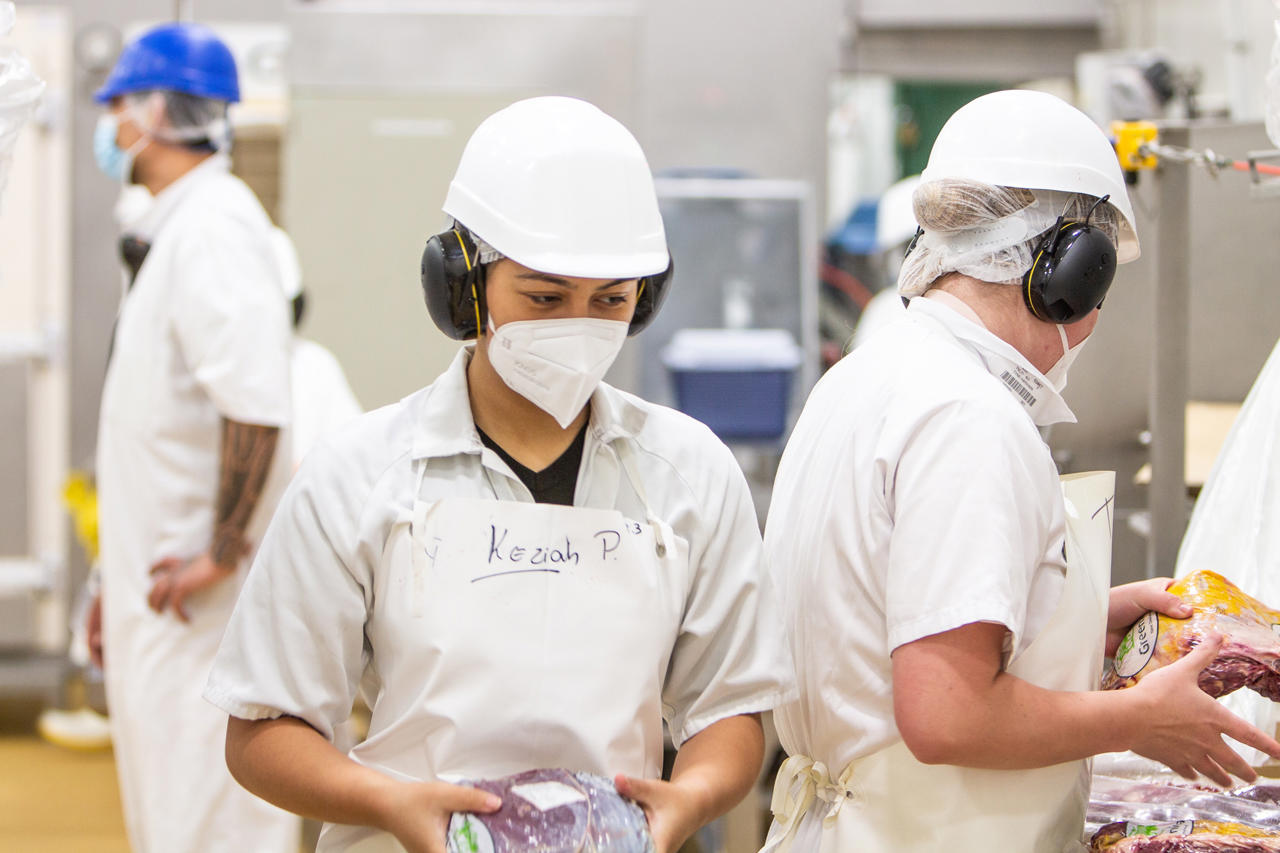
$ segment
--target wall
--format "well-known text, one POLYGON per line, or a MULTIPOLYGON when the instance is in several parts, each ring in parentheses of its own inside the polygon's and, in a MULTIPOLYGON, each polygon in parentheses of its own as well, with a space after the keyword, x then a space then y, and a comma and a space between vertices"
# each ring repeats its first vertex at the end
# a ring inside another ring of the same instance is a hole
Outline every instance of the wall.
MULTIPOLYGON (((463 4, 410 0, 363 3, 319 0, 290 7, 288 20, 294 34, 292 69, 294 111, 286 141, 283 211, 286 225, 298 243, 307 284, 315 296, 305 332, 336 351, 365 406, 383 405, 421 386, 445 366, 458 346, 433 329, 422 307, 417 278, 422 243, 444 223, 439 209, 458 156, 470 132, 485 114, 521 96, 554 93, 586 97, 621 119, 637 134, 655 170, 694 166, 734 167, 764 177, 805 179, 822 195, 826 157, 827 90, 838 56, 839 0, 812 0, 780 26, 774 5, 766 2, 560 0, 463 4)), ((627 351, 610 378, 631 386, 636 355, 627 351)), ((678 279, 677 286, 697 287, 698 281, 678 279)))
POLYGON ((1204 108, 1230 108, 1232 116, 1239 119, 1256 119, 1262 116, 1263 82, 1275 36, 1274 22, 1280 13, 1272 0, 1121 0, 1114 4, 1112 43, 1117 47, 1142 49, 1157 48, 1165 51, 1176 66, 1197 67, 1203 72, 1202 99, 1204 108))

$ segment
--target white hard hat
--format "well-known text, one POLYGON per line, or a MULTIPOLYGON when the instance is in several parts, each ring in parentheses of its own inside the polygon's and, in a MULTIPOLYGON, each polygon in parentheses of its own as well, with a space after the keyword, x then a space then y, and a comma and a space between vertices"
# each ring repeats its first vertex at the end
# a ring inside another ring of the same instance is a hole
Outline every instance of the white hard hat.
POLYGON ((892 185, 882 194, 877 207, 875 243, 877 250, 883 251, 908 242, 915 234, 918 227, 913 208, 913 193, 922 180, 918 174, 901 179, 892 185))
POLYGON ((302 290, 302 272, 295 244, 283 229, 273 225, 271 235, 272 248, 283 294, 288 301, 296 298, 302 290))
POLYGON ((1028 90, 1005 90, 979 97, 957 110, 940 130, 922 177, 925 182, 952 178, 967 179, 999 186, 1081 193, 1098 198, 1106 196, 1119 214, 1117 258, 1121 264, 1138 258, 1139 248, 1133 212, 1117 157, 1105 133, 1084 113, 1054 95, 1028 90))
POLYGON ((594 278, 638 278, 666 271, 670 260, 650 168, 637 141, 623 125, 586 101, 564 97, 538 97, 515 103, 485 119, 468 141, 442 209, 503 255, 534 270, 559 275, 594 278))

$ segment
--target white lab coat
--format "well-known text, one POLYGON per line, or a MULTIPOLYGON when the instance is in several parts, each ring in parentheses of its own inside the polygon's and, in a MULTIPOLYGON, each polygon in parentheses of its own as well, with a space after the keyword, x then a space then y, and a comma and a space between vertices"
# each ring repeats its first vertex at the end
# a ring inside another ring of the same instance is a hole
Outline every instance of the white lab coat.
MULTIPOLYGON (((226 157, 214 156, 161 192, 134 229, 153 244, 133 287, 123 299, 102 398, 97 452, 103 595, 105 678, 126 826, 134 849, 139 852, 294 851, 297 843, 297 820, 244 792, 226 771, 222 745, 226 716, 201 701, 200 692, 244 573, 187 602, 192 622, 185 625, 169 612, 158 616, 146 606, 150 567, 164 557, 193 558, 210 547, 219 472, 221 418, 285 428, 289 421, 289 320, 267 238, 269 219, 247 186, 229 174, 226 157)), ((276 452, 273 472, 247 532, 250 542, 259 540, 288 475, 290 453, 286 430, 276 452)))
POLYGON ((336 357, 322 345, 305 338, 295 337, 293 343, 291 387, 292 391, 292 456, 294 468, 298 466, 308 451, 323 439, 364 412, 355 396, 336 357))
MULTIPOLYGON (((401 780, 492 775, 572 761, 594 765, 570 768, 604 774, 654 774, 661 758, 661 740, 635 751, 631 734, 610 728, 619 715, 588 707, 566 709, 562 719, 526 721, 526 706, 479 670, 474 677, 432 683, 433 654, 391 631, 405 607, 429 607, 410 587, 391 583, 407 573, 402 554, 416 507, 445 499, 532 503, 531 494, 497 454, 483 445, 472 422, 465 372, 469 356, 466 349, 433 385, 393 405, 365 415, 311 453, 292 483, 250 575, 206 689, 206 697, 234 716, 251 719, 294 714, 329 738, 348 713, 366 667, 381 681, 367 740, 350 753, 355 760, 401 780), (433 736, 439 726, 450 727, 445 744, 433 736), (495 731, 506 732, 502 744, 490 739, 495 731)), ((678 627, 666 659, 651 661, 661 678, 660 706, 676 745, 721 718, 770 709, 790 694, 791 678, 771 597, 764 589, 758 528, 744 478, 728 450, 700 423, 602 384, 594 394, 575 498, 576 507, 614 511, 641 523, 653 518, 671 530, 685 556, 687 583, 679 585, 678 627), (644 487, 641 498, 624 465, 631 464, 644 487)), ((578 636, 569 626, 549 625, 549 660, 563 642, 567 659, 598 643, 603 651, 598 671, 557 673, 566 679, 590 679, 603 690, 612 672, 609 636, 578 636)), ((368 828, 329 826, 322 837, 321 851, 336 850, 378 834, 368 828)))
MULTIPOLYGON (((833 781, 860 760, 902 747, 893 712, 892 650, 915 640, 983 620, 1009 628, 1006 660, 1018 660, 1050 621, 1063 590, 1065 514, 1056 468, 1036 426, 1072 418, 1060 396, 1016 350, 939 299, 914 299, 904 317, 851 353, 823 377, 809 398, 781 461, 766 529, 766 554, 779 593, 796 667, 799 698, 774 712, 781 740, 788 753, 821 763, 833 781)), ((887 796, 909 805, 925 794, 912 784, 887 796)), ((923 801, 914 818, 926 826, 932 815, 923 801)), ((1085 642, 1061 655, 1093 655, 1085 642)), ((901 827, 902 837, 913 837, 909 824, 901 827)), ((908 849, 895 840, 888 849, 908 849)))

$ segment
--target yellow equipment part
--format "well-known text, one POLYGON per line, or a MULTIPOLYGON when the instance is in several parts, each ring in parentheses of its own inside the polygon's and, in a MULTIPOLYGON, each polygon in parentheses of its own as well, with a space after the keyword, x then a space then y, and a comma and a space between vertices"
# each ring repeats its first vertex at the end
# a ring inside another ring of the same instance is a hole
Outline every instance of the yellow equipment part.
POLYGON ((1111 126, 1111 133, 1115 140, 1115 147, 1122 169, 1129 171, 1151 170, 1157 166, 1157 158, 1154 154, 1140 151, 1143 145, 1156 142, 1158 133, 1156 125, 1148 121, 1112 121, 1111 126))
POLYGON ((98 512, 96 487, 90 476, 83 471, 72 470, 63 485, 62 497, 64 505, 71 516, 76 537, 85 551, 88 562, 92 564, 97 561, 99 548, 98 531, 98 512))

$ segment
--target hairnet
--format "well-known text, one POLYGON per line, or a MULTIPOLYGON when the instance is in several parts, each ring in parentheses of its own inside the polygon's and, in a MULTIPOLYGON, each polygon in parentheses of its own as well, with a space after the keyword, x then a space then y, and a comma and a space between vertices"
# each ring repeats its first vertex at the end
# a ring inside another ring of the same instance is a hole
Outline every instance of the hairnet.
POLYGON ((164 113, 168 126, 150 129, 151 134, 160 140, 194 146, 205 144, 217 150, 227 150, 230 145, 230 129, 227 117, 228 102, 170 90, 130 93, 124 96, 125 105, 136 115, 146 102, 154 97, 162 97, 164 113))
MULTIPOLYGON (((914 212, 923 232, 904 261, 898 277, 898 293, 911 298, 924 293, 939 277, 955 271, 986 282, 1018 284, 1032 264, 1033 255, 1044 232, 1053 227, 1060 216, 1069 221, 1083 221, 1098 200, 1085 194, 995 186, 967 179, 941 179, 920 184, 913 196, 914 212)), ((1097 207, 1088 222, 1101 228, 1115 244, 1117 238, 1117 212, 1108 202, 1097 207)))

